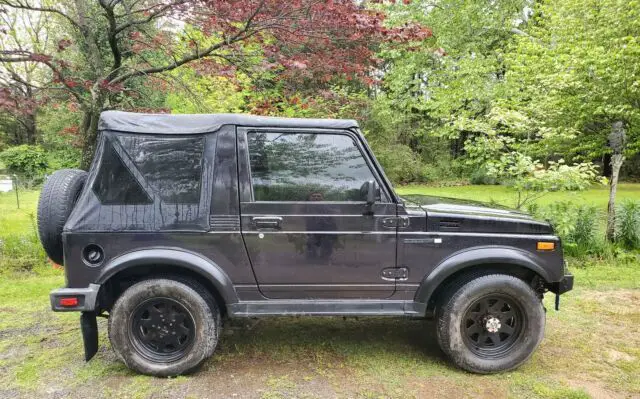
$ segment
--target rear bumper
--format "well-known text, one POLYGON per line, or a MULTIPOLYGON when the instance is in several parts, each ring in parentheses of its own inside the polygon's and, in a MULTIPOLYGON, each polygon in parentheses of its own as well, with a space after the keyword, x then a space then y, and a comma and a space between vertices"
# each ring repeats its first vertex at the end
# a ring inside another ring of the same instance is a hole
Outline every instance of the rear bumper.
POLYGON ((573 289, 574 281, 574 276, 569 273, 564 275, 563 279, 557 282, 551 283, 549 289, 552 292, 558 295, 565 293, 573 289))
POLYGON ((53 311, 74 311, 91 312, 95 310, 100 285, 96 284, 91 284, 86 288, 63 288, 55 290, 50 293, 50 298, 51 306, 53 311), (66 298, 77 298, 77 306, 61 306, 60 300, 66 298))

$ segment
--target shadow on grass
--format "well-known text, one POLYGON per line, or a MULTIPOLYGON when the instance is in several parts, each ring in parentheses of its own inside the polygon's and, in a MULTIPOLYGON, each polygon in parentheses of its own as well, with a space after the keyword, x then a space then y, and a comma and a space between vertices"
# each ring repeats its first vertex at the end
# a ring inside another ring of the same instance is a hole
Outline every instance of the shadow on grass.
POLYGON ((448 364, 436 341, 435 324, 431 321, 390 318, 345 318, 334 317, 304 318, 284 317, 254 320, 237 320, 227 321, 217 350, 213 357, 222 363, 247 361, 252 363, 258 360, 280 363, 303 362, 308 361, 322 365, 345 364, 367 368, 375 367, 410 368, 418 363, 443 366, 448 364))

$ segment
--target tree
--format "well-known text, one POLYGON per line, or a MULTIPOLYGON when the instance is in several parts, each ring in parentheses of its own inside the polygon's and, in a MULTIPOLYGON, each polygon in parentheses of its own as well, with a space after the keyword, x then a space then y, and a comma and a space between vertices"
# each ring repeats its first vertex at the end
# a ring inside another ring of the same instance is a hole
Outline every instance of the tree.
POLYGON ((71 0, 50 3, 33 0, 0 0, 0 11, 22 9, 51 15, 64 36, 58 41, 57 52, 37 52, 18 49, 2 49, 0 61, 5 64, 37 62, 51 69, 52 81, 58 89, 64 89, 79 106, 83 114, 80 132, 83 139, 82 166, 87 168, 93 156, 100 112, 105 109, 118 107, 135 86, 152 79, 167 81, 166 73, 190 64, 200 71, 211 74, 242 67, 250 56, 245 50, 255 43, 264 56, 263 67, 283 67, 287 73, 298 75, 306 79, 328 79, 337 74, 360 78, 366 77, 372 63, 375 44, 385 40, 419 40, 430 36, 430 30, 414 25, 391 29, 383 27, 384 14, 372 11, 350 0, 327 1, 303 0, 284 2, 273 0, 224 1, 220 0, 101 0, 94 2, 71 0))
POLYGON ((386 46, 379 56, 384 59, 384 74, 381 84, 381 95, 395 111, 394 125, 407 125, 408 136, 398 138, 426 157, 440 157, 448 155, 441 152, 433 153, 433 142, 444 141, 450 147, 445 150, 455 157, 463 155, 463 145, 468 138, 485 133, 486 127, 484 120, 491 110, 496 91, 504 76, 503 52, 526 18, 527 0, 476 1, 454 0, 418 0, 406 5, 397 4, 389 6, 389 23, 399 25, 412 21, 431 27, 434 33, 432 38, 421 46, 420 51, 416 51, 411 47, 386 46))
MULTIPOLYGON (((3 64, 0 68, 0 111, 8 115, 7 120, 14 123, 13 136, 9 139, 15 144, 35 144, 37 135, 36 126, 36 114, 39 103, 43 100, 41 94, 43 88, 36 85, 45 71, 37 62, 26 62, 17 64, 3 64)), ((0 52, 16 49, 20 51, 41 52, 46 50, 49 44, 48 36, 45 28, 48 21, 47 16, 32 15, 24 10, 6 10, 0 13, 0 52)))
POLYGON ((518 152, 511 152, 498 156, 486 162, 487 174, 510 187, 516 192, 515 208, 519 209, 534 202, 550 192, 561 191, 582 191, 588 189, 593 183, 604 183, 607 179, 600 176, 596 166, 589 162, 585 162, 568 166, 562 158, 556 162, 550 160, 547 167, 540 162, 518 152))
POLYGON ((612 175, 610 181, 607 237, 613 240, 615 225, 615 196, 619 170, 625 157, 640 151, 640 65, 637 61, 640 57, 640 7, 638 1, 598 0, 567 0, 562 2, 548 1, 537 3, 527 34, 519 37, 507 60, 509 71, 506 76, 509 106, 525 114, 528 119, 532 139, 530 150, 553 155, 564 154, 572 158, 591 160, 611 156, 612 175))

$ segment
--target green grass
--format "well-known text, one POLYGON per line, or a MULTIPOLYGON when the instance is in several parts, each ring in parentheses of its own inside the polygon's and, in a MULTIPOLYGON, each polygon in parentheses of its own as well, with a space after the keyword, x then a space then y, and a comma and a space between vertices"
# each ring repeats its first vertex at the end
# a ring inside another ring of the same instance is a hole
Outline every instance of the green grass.
MULTIPOLYGON (((65 285, 62 272, 42 264, 29 272, 15 272, 0 276, 0 397, 90 397, 103 398, 188 397, 320 398, 328 397, 378 398, 465 397, 562 398, 615 397, 640 397, 640 264, 635 262, 569 261, 576 278, 575 290, 563 296, 559 313, 553 310, 553 296, 546 296, 547 326, 545 339, 530 361, 516 371, 492 376, 471 375, 455 368, 445 358, 436 345, 433 322, 404 319, 372 318, 279 318, 260 320, 236 320, 226 324, 216 353, 195 375, 173 379, 158 379, 135 375, 118 360, 108 342, 105 320, 99 319, 100 347, 95 359, 86 364, 82 358, 82 345, 76 313, 54 313, 49 310, 48 295, 50 290, 65 285)), ((14 193, 0 194, 0 239, 33 234, 32 216, 35 212, 38 192, 21 192, 21 210, 16 210, 14 193)), ((435 187, 412 186, 399 188, 398 192, 440 195, 509 204, 512 194, 507 188, 496 186, 435 187)), ((556 200, 585 201, 606 209, 607 190, 598 188, 581 193, 552 193, 541 201, 548 202, 556 200)), ((623 184, 618 198, 640 197, 640 184, 623 184)))
POLYGON ((226 324, 218 349, 197 374, 176 379, 155 379, 131 373, 116 357, 108 343, 105 320, 99 320, 100 348, 95 358, 89 364, 83 361, 77 313, 51 313, 48 304, 48 291, 64 284, 60 271, 39 271, 0 280, 0 396, 36 397, 40 396, 89 397, 201 397, 210 395, 213 389, 223 397, 287 398, 298 397, 358 397, 362 398, 451 397, 585 398, 604 393, 612 396, 629 397, 640 394, 640 336, 637 329, 640 324, 640 285, 638 269, 601 264, 576 271, 576 290, 562 297, 560 312, 552 311, 553 299, 550 295, 544 300, 547 308, 547 330, 545 340, 529 362, 516 371, 494 376, 471 375, 457 369, 446 360, 436 345, 433 322, 407 319, 373 318, 278 318, 259 320, 237 320, 226 324))
MULTIPOLYGON (((422 185, 410 185, 397 188, 397 192, 401 195, 406 194, 422 194, 456 198, 461 198, 470 199, 478 201, 493 202, 508 206, 514 206, 516 197, 514 191, 507 187, 496 185, 476 185, 449 187, 437 187, 422 185)), ((606 209, 609 191, 608 186, 595 186, 588 190, 580 192, 551 192, 541 198, 537 202, 542 205, 558 201, 572 201, 576 203, 581 203, 595 205, 602 209, 606 209)), ((621 202, 627 199, 640 199, 640 184, 632 183, 623 183, 618 185, 617 197, 617 201, 621 202)))
POLYGON ((0 234, 5 235, 15 233, 22 233, 30 231, 33 227, 34 220, 35 222, 37 203, 39 191, 29 190, 20 190, 19 195, 20 209, 17 208, 16 196, 14 191, 4 193, 0 193, 0 234))

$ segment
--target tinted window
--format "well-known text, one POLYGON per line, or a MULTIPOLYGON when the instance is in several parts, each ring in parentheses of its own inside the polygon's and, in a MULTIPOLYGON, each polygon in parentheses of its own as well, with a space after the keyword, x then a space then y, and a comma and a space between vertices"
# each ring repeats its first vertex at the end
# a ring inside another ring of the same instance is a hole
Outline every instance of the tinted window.
POLYGON ((361 191, 363 183, 375 179, 354 141, 349 136, 337 134, 256 133, 248 133, 248 141, 254 197, 255 201, 366 201, 366 194, 361 191))
POLYGON ((118 139, 127 153, 154 193, 159 196, 162 201, 169 203, 199 203, 200 195, 204 138, 176 138, 125 136, 119 136, 118 139))
POLYGON ((107 205, 124 204, 147 204, 153 202, 144 191, 124 164, 122 160, 116 152, 111 144, 107 141, 105 144, 102 160, 93 187, 94 192, 102 203, 107 205))

